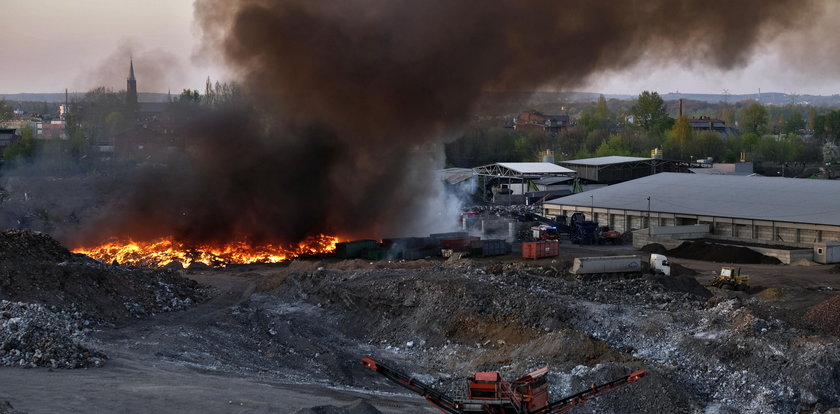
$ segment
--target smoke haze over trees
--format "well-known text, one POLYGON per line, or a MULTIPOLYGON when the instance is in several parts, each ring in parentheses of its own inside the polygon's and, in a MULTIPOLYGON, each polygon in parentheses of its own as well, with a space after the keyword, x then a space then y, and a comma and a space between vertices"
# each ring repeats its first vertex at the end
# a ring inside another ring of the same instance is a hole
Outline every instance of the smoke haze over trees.
MULTIPOLYGON (((647 2, 491 1, 477 5, 466 1, 349 0, 329 1, 197 0, 196 18, 205 33, 205 51, 218 53, 237 74, 249 103, 219 106, 196 115, 186 128, 189 141, 196 142, 188 164, 155 172, 132 183, 94 229, 92 237, 113 236, 152 237, 172 234, 185 241, 231 241, 246 237, 258 241, 296 241, 311 233, 379 236, 406 227, 430 208, 427 200, 438 193, 431 170, 442 165, 441 141, 460 136, 480 95, 489 90, 533 90, 548 85, 556 89, 572 88, 594 74, 649 60, 708 64, 724 69, 746 64, 755 50, 772 39, 772 34, 800 27, 802 19, 821 5, 811 1, 651 1, 647 2), (697 10, 722 10, 726 13, 701 13, 697 10)), ((635 152, 647 145, 638 137, 622 150, 635 152)), ((605 137, 583 138, 597 152, 605 137)))

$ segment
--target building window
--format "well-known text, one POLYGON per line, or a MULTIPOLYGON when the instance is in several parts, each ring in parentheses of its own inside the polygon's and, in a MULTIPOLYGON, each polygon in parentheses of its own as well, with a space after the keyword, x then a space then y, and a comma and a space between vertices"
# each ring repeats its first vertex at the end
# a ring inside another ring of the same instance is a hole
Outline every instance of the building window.
POLYGON ((823 250, 822 248, 818 248, 817 250, 817 254, 819 255, 823 255, 823 250))

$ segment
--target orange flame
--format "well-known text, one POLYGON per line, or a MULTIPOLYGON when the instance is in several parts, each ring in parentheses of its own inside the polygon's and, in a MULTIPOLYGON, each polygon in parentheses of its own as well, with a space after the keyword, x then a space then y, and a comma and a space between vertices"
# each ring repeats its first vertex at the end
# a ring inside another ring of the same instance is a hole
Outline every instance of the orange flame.
POLYGON ((201 263, 211 266, 223 267, 229 264, 276 263, 303 255, 330 253, 334 251, 339 238, 326 235, 311 236, 295 245, 282 246, 274 244, 252 245, 246 242, 237 242, 219 246, 185 244, 170 238, 163 238, 148 242, 128 241, 114 241, 95 247, 74 249, 73 253, 80 253, 107 263, 116 262, 124 265, 162 267, 177 261, 184 269, 193 263, 201 263))

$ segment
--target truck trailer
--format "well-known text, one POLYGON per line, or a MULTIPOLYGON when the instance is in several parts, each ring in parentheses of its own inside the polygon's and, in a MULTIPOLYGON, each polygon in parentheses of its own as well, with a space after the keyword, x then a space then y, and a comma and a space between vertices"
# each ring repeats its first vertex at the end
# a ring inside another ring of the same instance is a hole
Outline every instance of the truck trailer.
POLYGON ((670 275, 670 265, 666 256, 652 253, 649 264, 643 263, 640 256, 633 255, 613 256, 591 257, 585 257, 575 258, 570 273, 577 276, 601 274, 630 275, 639 275, 649 270, 652 272, 670 275))

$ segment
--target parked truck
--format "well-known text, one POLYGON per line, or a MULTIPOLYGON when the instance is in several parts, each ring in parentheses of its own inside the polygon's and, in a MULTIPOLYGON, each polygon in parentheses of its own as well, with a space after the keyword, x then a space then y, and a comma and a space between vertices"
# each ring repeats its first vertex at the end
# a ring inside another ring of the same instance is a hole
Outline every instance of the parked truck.
POLYGON ((618 275, 633 276, 640 275, 649 270, 652 272, 670 275, 670 265, 666 256, 657 254, 651 255, 649 264, 643 263, 640 256, 633 255, 613 256, 591 257, 585 257, 575 258, 570 273, 577 276, 605 274, 610 275, 618 275))

